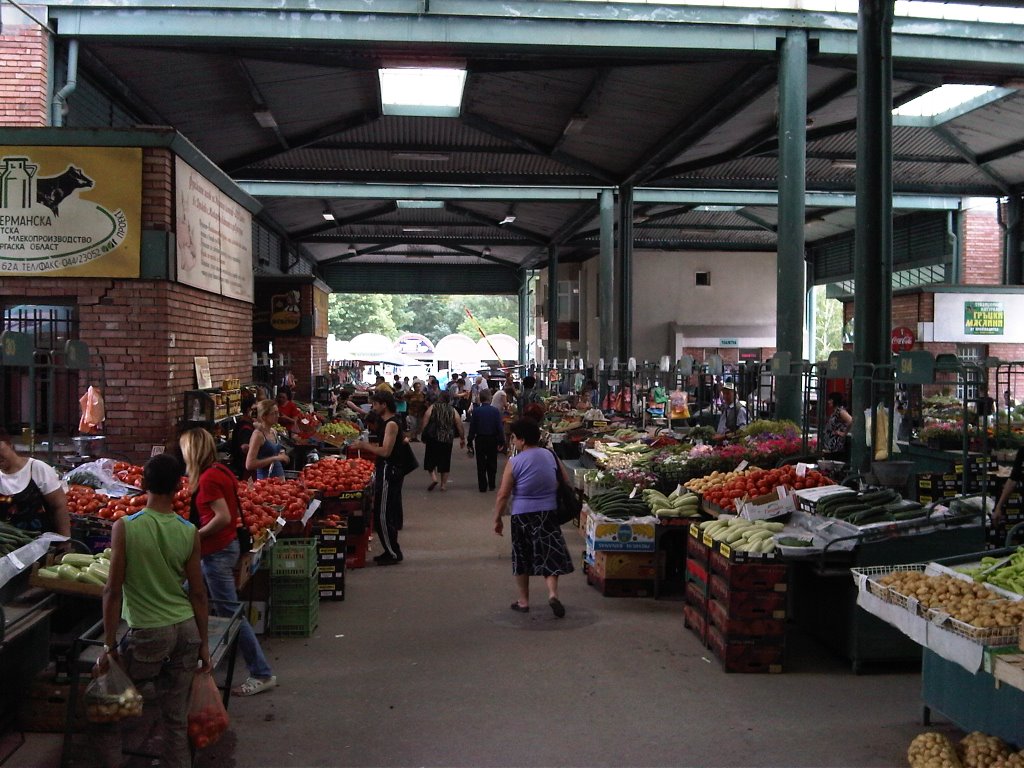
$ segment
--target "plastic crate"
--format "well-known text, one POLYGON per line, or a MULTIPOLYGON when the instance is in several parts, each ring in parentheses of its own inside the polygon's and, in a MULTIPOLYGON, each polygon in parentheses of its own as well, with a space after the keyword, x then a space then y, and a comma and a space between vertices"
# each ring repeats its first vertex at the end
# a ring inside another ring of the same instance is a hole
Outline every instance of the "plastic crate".
POLYGON ((271 571, 273 577, 284 577, 307 578, 313 575, 317 564, 317 539, 293 539, 278 541, 271 552, 271 571))
POLYGON ((318 597, 307 605, 288 605, 272 604, 270 612, 270 620, 269 633, 274 636, 287 637, 309 637, 318 626, 319 612, 319 596, 317 583, 313 581, 313 587, 318 597))
POLYGON ((271 604, 275 607, 279 605, 296 606, 307 605, 316 600, 318 580, 318 574, 315 570, 311 577, 297 578, 275 578, 271 584, 271 604))

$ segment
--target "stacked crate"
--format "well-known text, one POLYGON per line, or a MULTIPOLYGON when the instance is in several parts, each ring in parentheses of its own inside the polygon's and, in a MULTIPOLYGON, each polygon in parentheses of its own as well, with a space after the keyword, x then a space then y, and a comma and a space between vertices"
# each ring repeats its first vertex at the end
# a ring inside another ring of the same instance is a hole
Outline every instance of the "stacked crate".
POLYGON ((695 524, 691 524, 687 538, 685 573, 685 586, 684 623, 698 638, 703 645, 707 645, 708 615, 708 605, 710 593, 710 562, 711 548, 703 541, 701 529, 695 524))
POLYGON ((317 541, 317 563, 319 596, 321 600, 344 600, 345 594, 346 545, 347 527, 343 525, 330 525, 318 522, 314 524, 313 530, 317 541))
POLYGON ((319 580, 317 564, 317 538, 303 539, 285 539, 277 542, 271 552, 271 582, 269 631, 271 635, 309 637, 318 625, 319 611, 319 580))
MULTIPOLYGON (((975 494, 981 491, 983 475, 996 468, 996 462, 993 458, 979 454, 969 454, 965 463, 961 454, 952 464, 951 468, 942 473, 923 473, 918 475, 917 480, 918 499, 922 504, 926 504, 961 495, 962 493, 975 494)), ((989 482, 988 485, 990 492, 993 484, 989 482)))
POLYGON ((787 566, 773 559, 748 559, 744 553, 721 546, 710 554, 710 573, 707 641, 727 672, 782 672, 785 646, 787 566))

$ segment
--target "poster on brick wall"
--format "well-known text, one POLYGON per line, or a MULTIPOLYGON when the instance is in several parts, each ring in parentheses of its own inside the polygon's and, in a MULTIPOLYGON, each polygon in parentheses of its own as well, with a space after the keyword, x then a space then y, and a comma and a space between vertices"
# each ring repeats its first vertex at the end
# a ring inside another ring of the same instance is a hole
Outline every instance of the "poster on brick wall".
POLYGON ((176 199, 177 281, 210 292, 249 302, 253 302, 252 227, 251 214, 180 158, 176 158, 176 199))
POLYGON ((0 146, 0 277, 138 277, 140 268, 142 152, 139 148, 0 146))
POLYGON ((969 293, 937 292, 935 296, 934 313, 934 332, 931 340, 936 342, 989 343, 1024 343, 1024 294, 1012 293, 969 293))
POLYGON ((328 315, 329 303, 329 294, 314 286, 313 291, 314 335, 323 338, 327 338, 329 331, 328 315))

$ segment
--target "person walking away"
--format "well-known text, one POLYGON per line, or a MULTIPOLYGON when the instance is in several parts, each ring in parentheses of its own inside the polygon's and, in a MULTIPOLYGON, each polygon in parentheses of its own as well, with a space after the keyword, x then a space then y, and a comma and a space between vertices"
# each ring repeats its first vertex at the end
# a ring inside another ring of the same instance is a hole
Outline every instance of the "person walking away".
POLYGON ((518 405, 520 414, 524 413, 527 406, 532 403, 541 403, 543 398, 536 388, 537 382, 533 376, 526 376, 522 381, 522 391, 519 397, 518 405))
POLYGON ((853 421, 853 416, 847 411, 844 395, 839 392, 832 392, 827 396, 833 410, 822 431, 821 442, 821 450, 826 458, 839 461, 846 461, 846 440, 849 428, 853 421))
POLYGON ((254 417, 256 402, 255 397, 249 393, 242 398, 241 413, 232 428, 228 444, 231 457, 231 468, 238 478, 244 480, 254 475, 245 467, 249 443, 256 428, 254 417))
POLYGON ((517 453, 506 465, 495 503, 494 532, 501 537, 504 529, 503 516, 511 514, 512 563, 518 598, 510 607, 513 611, 524 613, 529 611, 529 580, 531 576, 542 576, 545 580, 548 592, 548 603, 555 617, 564 618, 565 609, 558 596, 558 576, 573 573, 574 568, 561 529, 556 520, 558 478, 557 473, 561 472, 565 481, 569 480, 553 453, 539 446, 540 427, 530 419, 520 419, 511 426, 512 441, 517 453))
POLYGON ((402 487, 404 476, 401 470, 389 461, 399 443, 405 440, 400 423, 396 415, 394 398, 391 393, 377 391, 371 397, 371 407, 378 417, 377 443, 362 441, 355 444, 356 449, 376 455, 374 505, 374 522, 375 530, 384 549, 383 553, 373 559, 380 566, 393 565, 402 562, 403 556, 398 540, 398 532, 403 526, 402 487))
POLYGON ((504 447, 504 427, 502 414, 491 403, 491 391, 484 387, 479 394, 479 404, 473 407, 470 418, 467 444, 475 450, 478 484, 480 493, 495 489, 498 450, 504 447))
POLYGON ((269 477, 284 477, 283 463, 288 463, 289 458, 272 427, 278 422, 277 402, 265 399, 257 405, 257 421, 256 428, 250 438, 248 451, 245 464, 246 469, 256 473, 256 479, 265 479, 269 477))
MULTIPOLYGON (((168 453, 152 457, 143 468, 143 486, 148 495, 145 509, 115 522, 112 529, 110 574, 102 598, 104 646, 96 667, 98 673, 107 672, 111 658, 118 662, 152 706, 154 697, 161 712, 165 732, 160 763, 164 768, 189 768, 191 761, 187 732, 187 710, 189 693, 198 660, 203 674, 212 672, 208 643, 208 601, 201 570, 201 542, 195 527, 174 513, 174 494, 178 491, 181 464, 168 453), (122 615, 130 629, 119 642, 117 635, 122 615), (181 585, 187 581, 187 593, 181 585)), ((101 741, 109 765, 121 765, 120 741, 109 731, 101 741)))
POLYGON ((431 491, 440 483, 440 490, 445 492, 451 468, 451 457, 453 444, 456 434, 460 439, 460 449, 466 446, 462 422, 452 406, 447 392, 441 392, 437 401, 428 408, 424 416, 423 438, 425 442, 425 449, 423 467, 431 476, 431 482, 426 490, 431 491))
POLYGON ((70 537, 70 519, 64 487, 53 468, 38 459, 21 457, 15 449, 11 436, 5 430, 0 430, 0 520, 27 531, 36 532, 51 532, 70 537))
POLYGON ((735 385, 731 382, 726 382, 721 385, 723 404, 718 426, 717 433, 721 435, 733 433, 748 423, 748 418, 745 405, 736 399, 735 385))
POLYGON ((423 423, 423 417, 427 407, 425 395, 423 391, 423 384, 419 381, 415 381, 406 399, 407 409, 407 424, 410 441, 414 442, 418 442, 423 423))
MULTIPOLYGON (((230 617, 240 604, 236 590, 234 570, 238 563, 241 553, 237 530, 243 524, 237 490, 237 480, 231 471, 217 460, 216 444, 211 434, 201 427, 184 432, 179 441, 186 466, 195 513, 198 517, 198 531, 201 548, 201 567, 213 615, 230 617)), ((251 696, 276 687, 277 680, 243 611, 238 643, 249 672, 248 680, 231 691, 235 696, 251 696)))

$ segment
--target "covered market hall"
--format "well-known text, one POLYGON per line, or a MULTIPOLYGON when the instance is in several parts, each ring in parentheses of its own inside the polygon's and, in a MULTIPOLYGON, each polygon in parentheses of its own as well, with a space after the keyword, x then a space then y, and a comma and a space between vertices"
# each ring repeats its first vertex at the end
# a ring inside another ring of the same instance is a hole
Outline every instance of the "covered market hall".
POLYGON ((1013 2, 938 3, 921 0, 281 0, 272 4, 239 0, 0 0, 0 766, 182 765, 933 765, 1024 766, 1023 535, 1024 427, 1024 11, 1013 2), (476 370, 403 355, 378 379, 386 359, 333 359, 327 343, 337 299, 361 294, 517 297, 517 359, 496 352, 476 370), (216 718, 183 697, 209 676, 167 687, 168 664, 138 672, 139 576, 122 534, 157 516, 161 502, 199 528, 192 572, 159 559, 192 589, 171 599, 209 639, 216 718), (527 513, 524 468, 541 456, 558 468, 527 513), (122 649, 131 681, 106 700, 96 684, 122 649), (168 453, 182 475, 169 495, 153 490, 168 453), (207 473, 235 472, 210 501, 207 473), (530 539, 520 514, 540 515, 545 531, 530 539), (226 587, 211 575, 231 552, 226 587))

